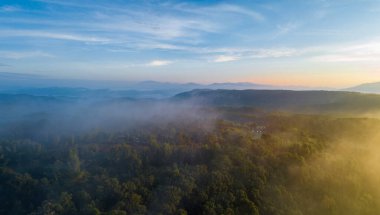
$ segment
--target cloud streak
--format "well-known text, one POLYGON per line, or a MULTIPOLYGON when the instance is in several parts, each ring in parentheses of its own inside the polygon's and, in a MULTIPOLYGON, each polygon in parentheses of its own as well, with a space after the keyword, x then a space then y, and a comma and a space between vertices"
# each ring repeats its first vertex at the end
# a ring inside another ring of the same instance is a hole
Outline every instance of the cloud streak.
POLYGON ((221 55, 219 56, 218 56, 212 61, 218 63, 224 62, 227 62, 239 60, 239 57, 235 56, 231 56, 221 55))
POLYGON ((6 64, 0 63, 0 67, 10 67, 10 65, 6 64))
POLYGON ((278 31, 276 35, 274 36, 276 37, 287 34, 295 30, 299 27, 299 24, 298 24, 294 22, 288 22, 288 23, 277 25, 277 29, 278 31))
POLYGON ((161 60, 154 60, 150 62, 146 65, 148 66, 151 67, 156 67, 165 66, 173 63, 171 62, 173 61, 161 60))
POLYGON ((0 37, 36 37, 52 39, 64 40, 75 41, 85 42, 104 43, 108 42, 111 40, 105 38, 93 37, 80 35, 61 33, 50 32, 46 31, 26 30, 0 30, 0 37))
POLYGON ((219 63, 222 62, 226 62, 242 60, 249 59, 270 59, 274 58, 293 57, 301 54, 301 51, 294 49, 286 48, 264 49, 247 49, 229 48, 231 49, 225 48, 227 49, 221 49, 209 50, 207 51, 208 53, 213 52, 217 53, 220 52, 224 53, 213 58, 213 62, 219 63))
POLYGON ((251 9, 247 9, 243 7, 236 5, 232 4, 220 3, 222 4, 218 4, 210 6, 203 7, 195 6, 191 4, 180 4, 170 5, 176 10, 192 14, 208 17, 212 16, 216 18, 221 17, 227 14, 232 14, 244 16, 260 22, 265 20, 266 18, 260 13, 251 9))
POLYGON ((352 44, 336 46, 336 47, 325 48, 325 53, 311 58, 311 60, 318 62, 366 62, 371 61, 375 62, 380 60, 380 41, 373 41, 373 42, 369 42, 352 44))
POLYGON ((0 51, 0 58, 10 59, 19 60, 17 59, 32 58, 47 58, 54 57, 54 56, 48 53, 40 51, 0 51))
POLYGON ((21 10, 19 7, 10 5, 5 5, 0 7, 0 12, 16 12, 21 10))

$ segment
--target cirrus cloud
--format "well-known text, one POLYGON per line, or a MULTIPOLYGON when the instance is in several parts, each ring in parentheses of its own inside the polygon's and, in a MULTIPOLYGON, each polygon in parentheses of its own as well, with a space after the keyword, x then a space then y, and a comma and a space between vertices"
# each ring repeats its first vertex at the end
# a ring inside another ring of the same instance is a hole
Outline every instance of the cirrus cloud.
POLYGON ((224 62, 227 62, 239 60, 239 57, 235 56, 221 55, 219 56, 218 56, 212 61, 218 63, 224 62))
POLYGON ((5 5, 0 7, 0 12, 15 12, 20 10, 20 8, 16 6, 9 5, 5 5))
POLYGON ((10 59, 19 60, 17 59, 30 58, 35 58, 48 57, 52 57, 54 56, 50 54, 42 51, 0 51, 0 58, 10 59))
POLYGON ((154 60, 150 62, 146 65, 150 67, 155 67, 164 66, 168 65, 172 63, 172 61, 164 60, 154 60))

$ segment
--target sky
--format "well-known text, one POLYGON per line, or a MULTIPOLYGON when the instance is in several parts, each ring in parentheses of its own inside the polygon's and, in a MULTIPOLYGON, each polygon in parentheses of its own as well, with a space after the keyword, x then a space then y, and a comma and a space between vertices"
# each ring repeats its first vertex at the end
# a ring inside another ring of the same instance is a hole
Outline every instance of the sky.
POLYGON ((173 1, 137 0, 133 1, 121 0, 0 0, 0 72, 9 72, 38 75, 55 78, 140 81, 149 80, 172 82, 195 82, 202 83, 225 82, 250 82, 286 86, 332 87, 336 88, 345 87, 363 83, 380 81, 380 0, 297 0, 173 1))

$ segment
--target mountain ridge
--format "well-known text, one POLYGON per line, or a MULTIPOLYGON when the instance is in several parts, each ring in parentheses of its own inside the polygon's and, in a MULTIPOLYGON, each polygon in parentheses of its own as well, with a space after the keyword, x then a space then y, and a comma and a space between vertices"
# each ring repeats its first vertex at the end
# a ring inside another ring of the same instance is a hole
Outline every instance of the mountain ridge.
POLYGON ((370 83, 366 83, 358 85, 353 87, 347 88, 344 90, 351 91, 359 92, 370 93, 375 93, 379 94, 380 92, 380 82, 372 82, 370 83))
POLYGON ((232 107, 253 107, 271 110, 299 110, 303 111, 314 110, 336 110, 359 111, 380 111, 380 95, 374 94, 366 94, 357 92, 335 91, 326 91, 322 90, 316 91, 275 90, 195 90, 187 92, 181 93, 171 98, 176 101, 196 101, 204 105, 232 107))

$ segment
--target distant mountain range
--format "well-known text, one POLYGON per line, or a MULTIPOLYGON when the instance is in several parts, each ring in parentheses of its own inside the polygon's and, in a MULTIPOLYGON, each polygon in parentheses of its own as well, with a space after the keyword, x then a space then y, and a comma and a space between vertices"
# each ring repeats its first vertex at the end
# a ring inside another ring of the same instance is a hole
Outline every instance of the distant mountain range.
POLYGON ((167 98, 175 95, 179 93, 196 89, 276 89, 272 86, 252 83, 217 83, 209 84, 187 83, 177 83, 150 81, 137 82, 119 81, 95 80, 56 79, 49 78, 41 76, 24 74, 8 73, 0 73, 0 93, 7 94, 22 94, 40 96, 71 97, 82 97, 80 98, 97 96, 100 98, 116 98, 120 97, 141 98, 167 98))
POLYGON ((373 83, 369 83, 363 84, 353 87, 345 89, 347 91, 361 92, 366 93, 380 93, 380 82, 377 82, 373 83))
POLYGON ((69 79, 56 79, 42 76, 26 74, 12 73, 0 72, 0 89, 39 88, 80 88, 99 89, 103 88, 115 90, 161 90, 176 89, 187 90, 207 88, 208 89, 251 89, 249 88, 272 89, 276 87, 268 85, 258 84, 246 82, 230 83, 217 83, 209 84, 187 83, 178 83, 164 82, 150 81, 134 82, 128 81, 106 80, 91 80, 69 79))
POLYGON ((259 85, 248 83, 220 83, 208 85, 192 84, 193 83, 185 84, 166 83, 154 82, 142 82, 139 83, 128 85, 123 89, 112 90, 110 89, 95 89, 79 87, 38 87, 16 88, 6 88, 0 89, 0 93, 5 94, 12 94, 14 95, 19 94, 23 95, 44 96, 76 98, 96 98, 100 99, 105 98, 115 98, 126 97, 140 99, 146 98, 155 99, 168 98, 177 94, 197 89, 270 89, 270 86, 266 87, 263 85, 259 85))
POLYGON ((115 98, 119 97, 142 98, 167 98, 182 92, 190 91, 196 89, 232 89, 236 90, 253 89, 286 89, 305 90, 305 87, 281 87, 247 82, 227 83, 197 84, 199 83, 177 83, 150 81, 137 82, 121 81, 97 80, 58 79, 54 79, 36 75, 9 73, 2 72, 0 75, 0 93, 11 94, 23 94, 39 96, 83 97, 91 97, 95 95, 102 98, 107 97, 115 98))
MULTIPOLYGON (((11 94, 23 94, 39 96, 84 97, 92 97, 96 95, 101 98, 107 97, 112 98, 124 97, 137 98, 167 98, 183 92, 199 89, 210 89, 215 90, 219 89, 232 90, 244 90, 248 89, 267 90, 337 90, 335 89, 299 87, 295 86, 276 86, 247 82, 225 83, 200 84, 198 83, 177 83, 150 81, 136 82, 108 80, 90 80, 68 79, 55 79, 36 75, 0 72, 0 93, 11 94)), ((365 84, 341 90, 345 91, 371 93, 380 93, 380 82, 365 84)))

